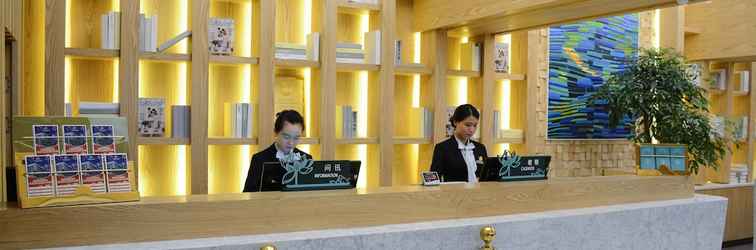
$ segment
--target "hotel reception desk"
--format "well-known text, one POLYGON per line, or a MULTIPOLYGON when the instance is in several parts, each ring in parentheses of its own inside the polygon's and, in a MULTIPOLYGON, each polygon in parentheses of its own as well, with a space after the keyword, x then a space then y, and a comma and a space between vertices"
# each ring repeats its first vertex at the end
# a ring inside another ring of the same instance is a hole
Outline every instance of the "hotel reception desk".
POLYGON ((692 182, 686 177, 667 177, 612 176, 608 177, 564 178, 541 181, 444 185, 432 187, 413 186, 352 190, 256 193, 149 198, 136 202, 100 205, 23 209, 7 204, 0 208, 0 248, 53 248, 57 247, 131 249, 256 249, 270 245, 280 249, 479 249, 483 244, 480 238, 481 227, 492 226, 496 234, 492 244, 497 249, 721 249, 727 202, 725 198, 695 194, 692 182))

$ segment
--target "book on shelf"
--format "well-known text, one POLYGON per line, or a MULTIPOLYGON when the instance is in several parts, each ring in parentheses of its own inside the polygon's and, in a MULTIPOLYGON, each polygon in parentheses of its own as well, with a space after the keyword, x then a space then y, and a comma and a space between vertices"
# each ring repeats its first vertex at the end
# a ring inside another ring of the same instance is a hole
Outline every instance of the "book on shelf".
POLYGON ((275 43, 275 58, 282 59, 286 59, 307 60, 307 50, 306 45, 287 43, 275 43))
POLYGON ((165 117, 164 113, 165 107, 165 99, 161 98, 139 98, 138 105, 138 132, 139 136, 148 137, 162 137, 165 132, 165 117))
POLYGON ((509 73, 509 43, 495 43, 494 62, 495 68, 495 72, 500 73, 509 73))
POLYGON ((688 63, 686 69, 688 74, 690 74, 692 78, 694 86, 702 86, 702 78, 703 78, 702 74, 703 64, 699 62, 688 63))
POLYGON ((307 48, 306 52, 307 60, 315 61, 319 61, 319 53, 320 37, 318 32, 315 32, 308 34, 306 38, 307 42, 307 48))
POLYGON ((358 112, 353 109, 351 105, 338 105, 337 108, 336 135, 344 139, 349 139, 357 137, 357 122, 358 112))
POLYGON ((739 117, 735 119, 734 124, 733 135, 734 139, 739 140, 743 140, 747 139, 748 123, 749 118, 744 116, 745 117, 739 117))
POLYGON ((183 32, 163 43, 157 48, 157 52, 162 52, 168 49, 178 43, 182 40, 191 36, 192 32, 187 30, 183 32))
POLYGON ((750 72, 748 71, 737 71, 734 73, 734 77, 739 80, 739 82, 738 91, 747 92, 749 92, 750 86, 750 72))
POLYGON ((249 103, 224 103, 224 136, 234 138, 251 138, 254 131, 253 121, 255 112, 254 111, 254 106, 249 103))
POLYGON ((715 69, 717 70, 713 70, 710 72, 710 76, 713 81, 711 88, 714 89, 723 91, 726 90, 726 83, 727 75, 725 70, 723 69, 715 69))
POLYGON ((413 129, 412 135, 415 135, 420 138, 428 138, 432 133, 432 123, 433 125, 432 117, 432 113, 425 107, 417 107, 412 109, 412 115, 418 118, 418 122, 410 124, 412 131, 413 129))
POLYGON ((454 127, 452 123, 451 122, 451 118, 453 115, 456 108, 457 107, 452 106, 448 106, 446 110, 446 115, 447 113, 445 126, 446 130, 446 135, 447 137, 451 137, 453 135, 454 131, 454 127))
POLYGON ((190 129, 191 125, 190 120, 191 116, 190 111, 190 106, 186 105, 171 105, 172 119, 172 138, 189 138, 191 135, 191 131, 190 129))
POLYGON ((719 136, 720 137, 724 137, 725 135, 725 121, 724 117, 720 116, 714 116, 710 118, 710 123, 712 130, 711 132, 715 135, 719 136))
POLYGON ((346 43, 337 43, 336 56, 336 61, 339 63, 343 63, 360 64, 365 63, 365 50, 363 50, 362 45, 358 44, 346 43))
POLYGON ((395 64, 396 65, 401 65, 402 55, 402 48, 401 50, 402 41, 400 40, 395 40, 395 48, 394 52, 395 58, 394 56, 395 64))
POLYGON ((501 120, 500 122, 501 116, 501 112, 498 110, 494 110, 493 113, 493 137, 499 139, 497 138, 501 138, 501 130, 500 125, 501 127, 501 120))
POLYGON ((460 57, 461 63, 460 65, 461 69, 476 71, 480 71, 480 52, 481 44, 478 42, 474 42, 469 42, 461 44, 461 50, 460 57))
POLYGON ((120 41, 120 12, 111 11, 101 16, 101 49, 119 49, 120 41))
POLYGON ((158 15, 147 16, 143 14, 140 14, 139 19, 139 47, 140 51, 149 52, 157 52, 158 44, 157 46, 158 22, 158 15))
POLYGON ((365 63, 370 64, 374 64, 379 65, 381 57, 381 30, 376 30, 374 31, 366 32, 364 36, 365 53, 364 60, 365 58, 365 63))
POLYGON ((209 50, 211 54, 216 55, 230 55, 234 50, 233 44, 234 42, 234 19, 214 18, 210 18, 208 21, 208 34, 209 50))

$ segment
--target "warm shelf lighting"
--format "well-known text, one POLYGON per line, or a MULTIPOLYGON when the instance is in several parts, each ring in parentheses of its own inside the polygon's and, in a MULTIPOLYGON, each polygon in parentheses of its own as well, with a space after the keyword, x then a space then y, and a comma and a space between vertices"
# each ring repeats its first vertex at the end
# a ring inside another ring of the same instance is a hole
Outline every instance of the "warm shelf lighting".
POLYGON ((118 103, 119 101, 119 60, 114 58, 113 63, 112 71, 113 73, 113 82, 112 99, 112 103, 118 103))
POLYGON ((654 12, 654 16, 653 25, 654 28, 653 45, 656 49, 660 47, 660 39, 661 41, 660 35, 661 29, 660 25, 661 25, 660 21, 660 17, 661 13, 660 14, 660 9, 656 9, 654 12))
POLYGON ((420 106, 420 87, 421 89, 420 82, 420 75, 416 74, 413 75, 412 88, 412 107, 415 108, 419 108, 420 106))
POLYGON ((312 127, 311 118, 311 78, 311 70, 312 69, 308 68, 303 69, 304 98, 305 126, 305 131, 303 131, 305 137, 311 137, 311 125, 312 127))
POLYGON ((419 64, 421 60, 421 32, 416 32, 412 35, 414 35, 414 48, 413 59, 413 63, 419 64))
POLYGON ((66 103, 71 103, 71 59, 67 57, 64 60, 64 96, 65 94, 64 101, 66 103))
POLYGON ((468 103, 467 96, 468 98, 468 78, 466 77, 458 77, 457 88, 457 99, 456 106, 468 103))
POLYGON ((176 145, 176 160, 177 166, 176 177, 175 195, 187 195, 186 185, 186 181, 187 177, 186 172, 186 163, 187 165, 186 158, 186 145, 176 145))

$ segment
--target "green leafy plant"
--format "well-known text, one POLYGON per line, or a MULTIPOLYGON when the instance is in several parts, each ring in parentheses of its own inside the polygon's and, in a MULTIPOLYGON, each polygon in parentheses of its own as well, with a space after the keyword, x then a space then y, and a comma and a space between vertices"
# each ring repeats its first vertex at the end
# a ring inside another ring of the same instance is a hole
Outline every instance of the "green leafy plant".
POLYGON ((712 116, 709 111, 709 103, 705 96, 706 89, 694 84, 695 73, 688 71, 684 58, 674 51, 667 49, 642 49, 638 57, 632 60, 626 70, 615 73, 598 90, 590 99, 588 103, 605 102, 609 113, 610 126, 615 127, 626 116, 634 118, 635 123, 630 125, 634 132, 628 139, 636 143, 652 143, 652 138, 661 143, 687 144, 690 157, 689 166, 691 172, 698 173, 699 169, 706 166, 718 169, 718 161, 730 150, 728 146, 731 140, 727 134, 714 133, 710 120, 712 116))

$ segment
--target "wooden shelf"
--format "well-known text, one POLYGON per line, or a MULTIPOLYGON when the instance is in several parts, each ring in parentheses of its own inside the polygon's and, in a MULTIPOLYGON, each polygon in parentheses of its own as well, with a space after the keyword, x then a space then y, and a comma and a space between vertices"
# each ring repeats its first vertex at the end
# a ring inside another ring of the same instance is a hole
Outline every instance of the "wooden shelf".
POLYGON ((685 26, 684 29, 684 36, 687 36, 698 35, 702 33, 701 29, 693 27, 687 26, 685 26))
POLYGON ((336 144, 376 144, 378 143, 378 139, 374 137, 370 137, 366 138, 359 138, 341 139, 343 138, 336 139, 336 144))
POLYGON ((708 92, 713 95, 721 95, 725 93, 725 90, 715 89, 707 89, 708 92))
POLYGON ((447 76, 456 77, 480 77, 480 71, 464 70, 455 70, 449 69, 451 70, 447 70, 447 76))
POLYGON ((259 58, 255 57, 247 57, 227 56, 211 55, 210 58, 210 63, 231 64, 248 64, 255 65, 259 63, 259 58))
POLYGON ((256 138, 235 138, 215 137, 211 137, 213 138, 208 138, 208 144, 211 145, 254 145, 258 144, 258 139, 256 138))
POLYGON ((432 74, 432 69, 422 64, 401 64, 403 65, 399 65, 395 66, 395 74, 400 75, 413 75, 417 74, 422 75, 428 75, 432 74))
POLYGON ((190 61, 191 59, 191 55, 189 54, 170 54, 162 53, 146 52, 142 52, 141 56, 140 54, 140 59, 143 60, 167 61, 190 61))
POLYGON ((747 96, 749 95, 749 91, 733 91, 733 96, 739 97, 740 96, 747 96))
POLYGON ((178 138, 158 137, 137 137, 137 141, 136 139, 138 145, 190 145, 190 139, 188 138, 178 138))
POLYGON ((274 65, 278 67, 299 68, 319 68, 320 66, 320 62, 318 61, 307 60, 287 59, 274 59, 274 65))
POLYGON ((394 144, 429 144, 433 143, 431 138, 411 137, 396 137, 392 139, 394 140, 394 144))
POLYGON ((302 144, 309 145, 320 144, 320 139, 316 137, 302 137, 304 138, 300 138, 299 143, 302 144))
POLYGON ((518 80, 516 81, 526 80, 526 75, 524 74, 518 74, 500 73, 496 73, 495 76, 495 80, 518 80))
POLYGON ((381 11, 381 5, 379 4, 359 3, 355 2, 351 2, 347 0, 341 0, 336 4, 339 8, 339 12, 343 13, 347 13, 362 14, 367 11, 381 11))
POLYGON ((114 59, 119 57, 120 50, 101 49, 81 48, 65 48, 63 53, 67 56, 75 58, 92 59, 114 59))
POLYGON ((343 63, 336 63, 336 67, 337 71, 342 72, 364 71, 376 71, 380 70, 380 65, 372 64, 363 64, 343 63))
POLYGON ((524 133, 522 130, 516 129, 508 129, 510 130, 506 130, 502 131, 500 137, 494 139, 494 143, 505 143, 522 144, 524 141, 524 133))

